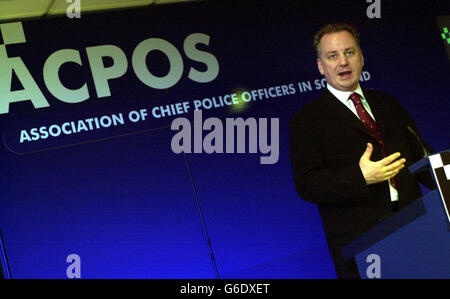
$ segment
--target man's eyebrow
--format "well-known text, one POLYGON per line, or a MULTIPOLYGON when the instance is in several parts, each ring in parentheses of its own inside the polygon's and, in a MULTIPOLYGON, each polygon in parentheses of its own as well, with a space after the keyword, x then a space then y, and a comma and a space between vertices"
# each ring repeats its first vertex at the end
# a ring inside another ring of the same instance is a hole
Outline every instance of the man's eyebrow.
MULTIPOLYGON (((335 50, 332 51, 329 51, 325 53, 326 55, 330 54, 334 54, 339 52, 335 50)), ((345 48, 344 51, 352 50, 356 50, 356 47, 352 46, 353 47, 345 48)))

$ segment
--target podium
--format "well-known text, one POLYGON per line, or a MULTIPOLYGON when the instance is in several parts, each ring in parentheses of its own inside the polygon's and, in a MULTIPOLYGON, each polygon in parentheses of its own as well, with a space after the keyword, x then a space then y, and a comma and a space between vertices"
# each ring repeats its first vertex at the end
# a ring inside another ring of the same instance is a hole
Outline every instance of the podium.
POLYGON ((342 253, 345 259, 355 258, 361 278, 383 278, 387 279, 404 278, 450 278, 450 150, 426 157, 409 167, 410 173, 416 173, 420 171, 430 171, 435 181, 437 188, 404 208, 376 226, 342 249, 342 253))

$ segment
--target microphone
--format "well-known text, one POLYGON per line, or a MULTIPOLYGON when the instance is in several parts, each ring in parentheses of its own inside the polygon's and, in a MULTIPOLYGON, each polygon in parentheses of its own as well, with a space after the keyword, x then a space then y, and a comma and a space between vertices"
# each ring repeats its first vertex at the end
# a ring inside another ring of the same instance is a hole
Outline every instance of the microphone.
POLYGON ((426 149, 423 143, 419 137, 409 125, 406 125, 407 129, 414 135, 421 147, 423 151, 424 155, 424 157, 426 157, 430 156, 430 152, 426 149))

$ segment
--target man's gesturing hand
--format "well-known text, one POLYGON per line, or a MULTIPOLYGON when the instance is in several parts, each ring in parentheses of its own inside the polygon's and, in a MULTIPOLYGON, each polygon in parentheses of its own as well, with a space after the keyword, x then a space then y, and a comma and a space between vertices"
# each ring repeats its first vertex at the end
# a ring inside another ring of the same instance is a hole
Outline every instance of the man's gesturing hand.
POLYGON ((401 154, 399 153, 395 153, 381 160, 374 162, 370 160, 371 155, 373 151, 373 147, 371 143, 367 143, 367 147, 360 160, 359 165, 367 184, 368 185, 377 183, 382 182, 391 178, 398 174, 400 170, 404 167, 405 160, 404 158, 397 160, 401 154))

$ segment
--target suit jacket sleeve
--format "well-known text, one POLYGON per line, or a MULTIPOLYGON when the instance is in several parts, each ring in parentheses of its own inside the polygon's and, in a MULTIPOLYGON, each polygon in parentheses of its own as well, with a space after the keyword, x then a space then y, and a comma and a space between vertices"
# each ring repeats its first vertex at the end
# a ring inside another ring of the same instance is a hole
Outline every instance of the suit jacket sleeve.
POLYGON ((365 180, 358 164, 339 169, 334 169, 327 167, 326 160, 323 152, 322 141, 320 135, 320 120, 315 116, 313 111, 302 109, 295 114, 291 119, 290 126, 290 155, 295 187, 301 198, 305 200, 321 204, 343 204, 370 199, 369 190, 365 180))

